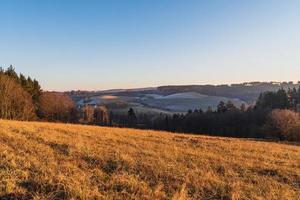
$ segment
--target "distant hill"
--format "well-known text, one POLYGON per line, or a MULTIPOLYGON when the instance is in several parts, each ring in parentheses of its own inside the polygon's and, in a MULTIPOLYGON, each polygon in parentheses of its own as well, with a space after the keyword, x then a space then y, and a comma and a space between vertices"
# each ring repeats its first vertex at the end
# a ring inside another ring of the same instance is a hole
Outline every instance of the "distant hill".
POLYGON ((254 103, 260 94, 267 91, 276 91, 282 88, 287 89, 296 87, 297 89, 300 85, 299 83, 295 84, 291 82, 250 82, 248 83, 225 85, 193 85, 171 86, 162 86, 155 88, 124 89, 100 91, 94 92, 76 91, 68 92, 69 95, 76 101, 78 105, 87 104, 100 104, 109 105, 118 103, 118 104, 122 105, 122 110, 125 111, 130 107, 134 107, 140 112, 169 112, 173 113, 180 112, 186 112, 190 109, 200 109, 205 110, 209 107, 215 109, 220 101, 225 101, 223 102, 232 101, 238 108, 243 104, 249 105, 254 103), (108 96, 112 97, 114 98, 104 98, 108 96))
POLYGON ((230 98, 236 98, 246 102, 251 103, 257 99, 260 93, 268 91, 276 91, 282 88, 284 89, 293 88, 298 88, 300 85, 299 83, 295 84, 291 82, 287 83, 288 82, 250 82, 248 83, 237 84, 227 85, 193 85, 171 86, 162 86, 157 88, 158 91, 163 94, 172 94, 186 92, 195 92, 206 95, 211 96, 220 96, 230 98))
POLYGON ((212 109, 216 109, 220 101, 226 102, 230 101, 234 103, 237 107, 240 107, 243 103, 248 104, 238 99, 236 99, 218 96, 211 96, 205 95, 195 92, 183 92, 181 93, 173 93, 168 95, 162 96, 164 95, 159 95, 151 96, 150 98, 146 95, 141 101, 143 105, 170 111, 177 112, 186 112, 190 109, 192 110, 201 108, 203 110, 207 110, 208 107, 211 107, 212 109))
POLYGON ((300 161, 300 146, 283 144, 271 142, 177 134, 162 132, 64 124, 8 121, 0 121, 0 199, 150 199, 196 199, 299 199, 300 161))

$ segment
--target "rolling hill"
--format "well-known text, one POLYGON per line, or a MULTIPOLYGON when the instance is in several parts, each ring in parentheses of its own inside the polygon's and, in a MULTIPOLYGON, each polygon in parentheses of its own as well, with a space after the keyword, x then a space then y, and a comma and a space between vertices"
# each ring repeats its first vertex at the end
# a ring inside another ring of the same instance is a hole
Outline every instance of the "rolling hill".
POLYGON ((210 107, 215 110, 220 101, 226 102, 231 101, 236 107, 240 107, 242 104, 251 105, 255 102, 261 93, 268 91, 276 91, 282 88, 286 90, 290 88, 299 88, 300 83, 286 82, 251 82, 246 83, 227 85, 190 85, 168 86, 162 86, 155 88, 123 89, 100 91, 95 91, 91 92, 87 91, 75 91, 67 92, 79 107, 86 104, 99 105, 105 105, 108 107, 115 107, 110 111, 125 112, 131 107, 139 113, 166 113, 170 114, 179 113, 185 113, 190 109, 194 110, 200 108, 205 111, 210 107), (117 104, 123 105, 120 108, 114 105, 117 104))
POLYGON ((63 124, 28 122, 6 121, 0 120, 0 199, 225 199, 299 199, 300 193, 300 147, 296 145, 261 141, 177 134, 154 131, 100 127, 63 124))

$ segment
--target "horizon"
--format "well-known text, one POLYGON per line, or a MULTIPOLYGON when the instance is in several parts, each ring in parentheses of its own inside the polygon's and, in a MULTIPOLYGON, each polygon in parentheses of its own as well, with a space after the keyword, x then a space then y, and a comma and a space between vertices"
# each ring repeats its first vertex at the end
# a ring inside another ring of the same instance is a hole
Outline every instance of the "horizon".
MULTIPOLYGON (((45 89, 43 87, 41 88, 45 91, 56 92, 60 92, 79 91, 98 92, 108 91, 113 90, 130 90, 141 89, 156 88, 166 86, 203 86, 207 85, 216 86, 220 86, 224 85, 231 86, 237 84, 256 83, 287 83, 300 84, 300 79, 298 80, 253 80, 238 82, 229 82, 209 83, 204 83, 206 82, 200 83, 187 83, 179 84, 173 83, 175 84, 156 85, 152 85, 137 87, 120 87, 112 88, 96 89, 98 88, 90 89, 72 89, 62 90, 64 89, 59 90, 45 89)), ((16 70, 17 74, 22 74, 26 77, 30 77, 40 82, 39 78, 38 77, 34 77, 28 74, 26 74, 19 72, 13 65, 9 65, 11 66, 16 70)), ((6 69, 6 67, 0 66, 0 68, 6 69)))
POLYGON ((136 90, 151 89, 155 89, 161 87, 169 87, 192 86, 227 86, 231 87, 234 85, 245 84, 250 83, 272 83, 274 84, 279 83, 283 84, 284 83, 290 84, 291 83, 295 85, 296 85, 300 84, 300 80, 298 81, 253 81, 236 83, 212 84, 183 84, 179 85, 173 84, 162 85, 145 87, 141 87, 125 88, 112 88, 100 90, 66 90, 62 91, 54 90, 47 90, 45 91, 52 92, 68 92, 73 91, 92 92, 105 92, 117 90, 136 90))
POLYGON ((300 18, 298 13, 300 9, 300 2, 294 1, 239 1, 233 0, 224 2, 220 1, 148 1, 131 0, 126 3, 120 0, 108 1, 91 1, 87 3, 83 1, 31 1, 1 1, 0 25, 2 29, 0 36, 1 47, 0 66, 6 67, 12 64, 17 71, 38 79, 44 90, 53 91, 67 91, 76 90, 99 91, 114 89, 129 89, 153 87, 168 85, 200 85, 207 84, 211 85, 234 84, 249 82, 270 82, 299 81, 300 67, 300 18))

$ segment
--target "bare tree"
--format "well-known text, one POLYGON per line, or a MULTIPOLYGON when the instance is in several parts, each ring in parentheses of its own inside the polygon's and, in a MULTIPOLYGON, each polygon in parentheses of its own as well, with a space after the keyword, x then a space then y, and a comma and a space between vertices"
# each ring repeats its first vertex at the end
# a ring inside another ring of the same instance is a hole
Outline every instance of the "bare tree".
POLYGON ((96 124, 104 125, 108 125, 109 123, 109 114, 108 109, 104 106, 97 106, 99 107, 95 108, 94 113, 94 120, 96 124))
POLYGON ((40 99, 40 113, 43 119, 50 121, 60 121, 67 122, 72 121, 74 120, 70 120, 75 117, 70 115, 74 114, 73 113, 74 108, 75 110, 75 105, 71 98, 68 96, 62 93, 54 92, 43 92, 40 99))
POLYGON ((24 90, 20 84, 10 77, 6 75, 0 75, 0 118, 6 119, 27 120, 31 120, 36 118, 34 105, 33 105, 31 96, 24 90))
POLYGON ((299 114, 289 110, 285 109, 286 110, 275 110, 271 113, 265 126, 265 131, 269 133, 272 137, 276 137, 281 139, 284 140, 296 141, 300 141, 300 119, 299 114))

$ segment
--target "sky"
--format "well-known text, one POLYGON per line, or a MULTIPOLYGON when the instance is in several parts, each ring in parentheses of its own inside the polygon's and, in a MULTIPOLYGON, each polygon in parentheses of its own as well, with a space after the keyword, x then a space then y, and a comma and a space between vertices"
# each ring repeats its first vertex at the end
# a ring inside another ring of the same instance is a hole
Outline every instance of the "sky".
POLYGON ((226 84, 253 81, 300 81, 300 1, 296 0, 162 0, 53 0, 0 0, 0 66, 5 67, 13 65, 17 71, 38 79, 44 90, 55 90, 59 91, 74 90, 98 90, 122 88, 137 88, 167 85, 202 84, 226 84))

